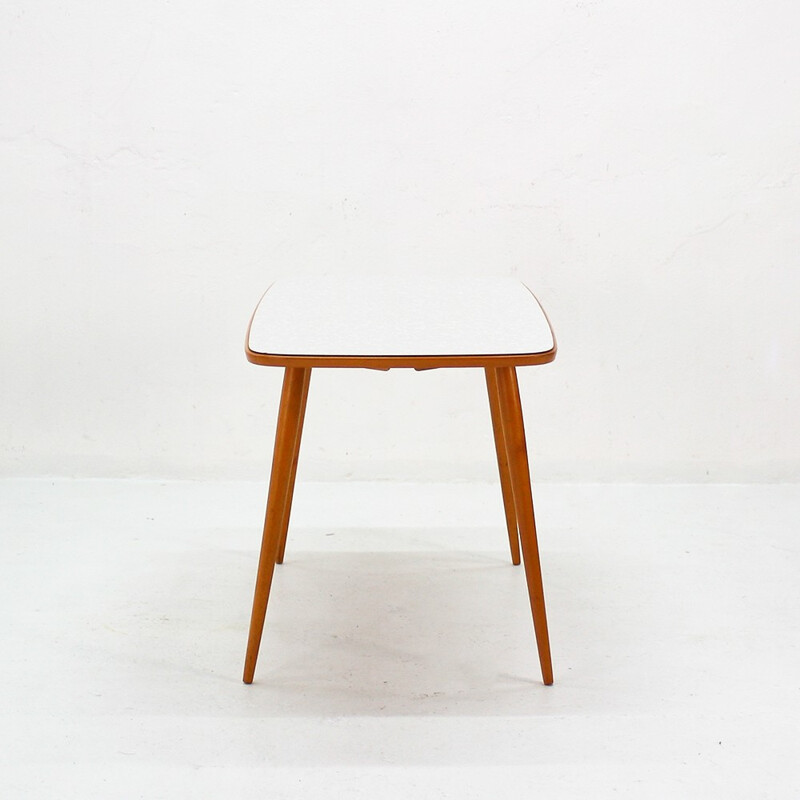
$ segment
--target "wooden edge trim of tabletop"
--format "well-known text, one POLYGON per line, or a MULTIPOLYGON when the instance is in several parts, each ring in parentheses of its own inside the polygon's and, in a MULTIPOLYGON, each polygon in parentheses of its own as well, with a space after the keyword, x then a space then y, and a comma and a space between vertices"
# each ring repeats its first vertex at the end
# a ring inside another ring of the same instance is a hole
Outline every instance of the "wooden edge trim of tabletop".
POLYGON ((453 367, 503 367, 537 365, 551 362, 555 359, 557 351, 556 337, 548 316, 535 294, 524 284, 533 297, 545 317, 552 337, 553 345, 550 350, 537 353, 494 354, 428 355, 407 356, 403 355, 350 355, 346 356, 305 354, 301 355, 292 355, 256 352, 250 349, 250 332, 253 321, 261 301, 256 306, 248 324, 245 340, 245 353, 248 361, 257 365, 309 368, 364 368, 382 370, 397 368, 431 369, 453 367))

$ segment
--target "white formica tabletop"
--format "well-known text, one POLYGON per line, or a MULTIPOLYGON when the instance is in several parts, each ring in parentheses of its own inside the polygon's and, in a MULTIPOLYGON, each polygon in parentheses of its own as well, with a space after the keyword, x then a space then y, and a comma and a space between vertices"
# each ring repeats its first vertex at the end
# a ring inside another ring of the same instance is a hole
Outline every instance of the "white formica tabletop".
POLYGON ((264 294, 251 321, 248 345, 253 353, 289 356, 343 357, 448 356, 532 354, 549 352, 554 348, 554 339, 548 320, 532 292, 517 279, 467 276, 458 278, 431 277, 337 276, 279 278, 264 294))

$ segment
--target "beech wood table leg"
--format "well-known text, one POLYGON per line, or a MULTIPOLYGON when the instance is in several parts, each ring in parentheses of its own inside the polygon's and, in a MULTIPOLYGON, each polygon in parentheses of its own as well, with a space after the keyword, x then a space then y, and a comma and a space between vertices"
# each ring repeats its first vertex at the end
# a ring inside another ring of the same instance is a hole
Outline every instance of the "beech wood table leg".
POLYGON ((283 564, 290 518, 299 454, 299 453, 311 374, 311 368, 305 368, 303 378, 300 406, 293 447, 290 471, 279 538, 279 546, 277 558, 277 564, 283 564))
POLYGON ((506 437, 503 426, 498 388, 496 369, 487 367, 485 371, 496 452, 511 555, 513 565, 520 565, 520 549, 513 491, 509 470, 506 442, 506 437))
POLYGON ((286 367, 280 403, 264 527, 261 546, 243 677, 245 683, 252 683, 261 640, 268 600, 279 544, 288 484, 302 400, 305 372, 303 368, 286 367))
POLYGON ((523 418, 515 367, 502 367, 497 369, 497 373, 501 412, 506 439, 510 473, 523 558, 543 681, 545 685, 553 684, 553 676, 542 579, 535 522, 523 418))

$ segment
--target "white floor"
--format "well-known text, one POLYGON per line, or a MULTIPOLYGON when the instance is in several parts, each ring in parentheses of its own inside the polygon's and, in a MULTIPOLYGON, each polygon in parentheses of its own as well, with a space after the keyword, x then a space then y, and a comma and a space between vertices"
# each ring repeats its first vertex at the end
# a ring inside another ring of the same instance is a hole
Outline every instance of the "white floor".
POLYGON ((535 486, 556 682, 551 688, 541 683, 522 569, 510 566, 497 485, 299 484, 286 562, 276 573, 256 680, 249 688, 240 681, 265 493, 263 484, 8 480, 0 482, 0 614, 3 646, 0 670, 0 795, 5 798, 451 798, 539 797, 796 798, 800 793, 800 486, 535 486))

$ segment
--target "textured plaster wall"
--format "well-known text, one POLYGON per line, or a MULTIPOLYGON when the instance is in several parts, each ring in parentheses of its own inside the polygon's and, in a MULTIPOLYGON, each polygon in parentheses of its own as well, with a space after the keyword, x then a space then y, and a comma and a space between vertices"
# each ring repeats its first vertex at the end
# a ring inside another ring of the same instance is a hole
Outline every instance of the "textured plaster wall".
MULTIPOLYGON (((262 477, 267 467, 281 376, 245 363, 242 347, 246 321, 259 295, 275 275, 300 270, 433 270, 456 279, 465 272, 517 275, 535 287, 556 328, 561 352, 554 365, 524 370, 521 379, 537 478, 783 480, 800 478, 800 177, 800 12, 795 2, 462 2, 113 2, 8 2, 0 8, 0 382, 0 469, 3 473, 262 477)), ((314 375, 303 455, 305 477, 469 478, 494 476, 484 384, 479 372, 325 372, 314 375)))

